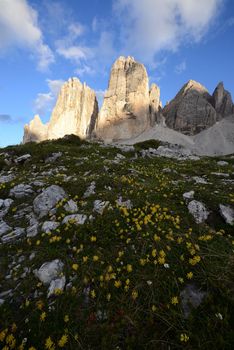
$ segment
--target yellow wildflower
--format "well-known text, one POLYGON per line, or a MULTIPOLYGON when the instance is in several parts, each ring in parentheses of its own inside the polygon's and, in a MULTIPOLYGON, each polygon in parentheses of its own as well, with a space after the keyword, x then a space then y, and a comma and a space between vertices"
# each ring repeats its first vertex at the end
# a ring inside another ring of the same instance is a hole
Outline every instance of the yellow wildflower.
POLYGON ((185 334, 181 334, 180 337, 180 341, 183 342, 188 342, 189 338, 190 337, 185 334))
POLYGON ((91 236, 90 241, 92 242, 96 242, 97 238, 95 236, 91 236))
POLYGON ((69 322, 69 317, 70 316, 66 315, 64 317, 64 322, 67 323, 69 322))
POLYGON ((100 259, 99 258, 96 254, 94 257, 93 255, 93 261, 96 262, 100 259))
POLYGON ((174 306, 175 305, 179 303, 178 298, 179 297, 175 296, 171 298, 171 302, 174 306))
POLYGON ((118 280, 119 281, 115 281, 114 284, 116 288, 120 288, 122 284, 122 282, 118 280))
POLYGON ((130 272, 128 273, 132 272, 133 269, 131 264, 127 264, 127 268, 126 266, 127 272, 130 272))
POLYGON ((68 336, 67 335, 63 335, 58 342, 58 346, 62 348, 63 346, 64 348, 64 346, 68 341, 68 336))
POLYGON ((52 337, 48 337, 45 342, 45 348, 49 350, 53 350, 55 347, 54 348, 54 343, 51 338, 52 337))
POLYGON ((79 267, 79 265, 75 263, 72 265, 72 269, 75 271, 77 271, 79 267))
POLYGON ((95 290, 92 290, 90 293, 91 297, 94 299, 96 297, 96 293, 95 290))
POLYGON ((42 312, 40 316, 40 320, 43 321, 45 321, 46 316, 46 312, 42 312))
POLYGON ((187 279, 192 279, 193 277, 193 272, 188 272, 190 273, 187 273, 186 277, 187 275, 187 279))
POLYGON ((138 292, 135 290, 133 290, 132 295, 133 300, 137 299, 138 295, 138 292))

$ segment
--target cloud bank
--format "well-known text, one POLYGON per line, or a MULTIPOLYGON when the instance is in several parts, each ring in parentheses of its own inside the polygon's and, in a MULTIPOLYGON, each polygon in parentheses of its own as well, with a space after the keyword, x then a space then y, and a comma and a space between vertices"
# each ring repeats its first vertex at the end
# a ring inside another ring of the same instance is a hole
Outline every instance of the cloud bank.
POLYGON ((146 62, 150 63, 153 61, 156 54, 163 50, 175 52, 180 46, 189 42, 199 42, 209 29, 217 15, 224 0, 139 0, 114 0, 113 4, 113 8, 119 21, 120 29, 120 42, 124 50, 143 58, 146 62))
POLYGON ((54 56, 50 48, 44 43, 43 35, 38 23, 38 16, 36 11, 28 4, 26 0, 0 0, 0 52, 4 52, 11 47, 26 48, 37 58, 39 70, 46 70, 50 64, 54 62, 54 56))

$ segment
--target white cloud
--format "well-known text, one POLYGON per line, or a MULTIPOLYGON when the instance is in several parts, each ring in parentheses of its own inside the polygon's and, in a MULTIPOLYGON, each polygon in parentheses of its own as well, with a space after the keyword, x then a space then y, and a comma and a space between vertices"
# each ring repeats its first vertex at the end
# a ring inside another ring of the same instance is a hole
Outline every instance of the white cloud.
POLYGON ((6 51, 10 47, 15 46, 21 48, 25 48, 31 51, 38 59, 38 67, 41 71, 47 69, 50 64, 54 62, 54 56, 51 50, 44 42, 42 32, 38 24, 37 12, 28 4, 26 0, 0 0, 0 52, 6 51))
POLYGON ((124 50, 134 55, 135 54, 149 62, 153 62, 155 54, 162 50, 175 51, 185 42, 199 42, 207 31, 218 12, 224 0, 133 0, 114 0, 114 10, 117 14, 120 22, 121 39, 124 50))
POLYGON ((175 67, 175 73, 177 74, 181 74, 183 72, 187 69, 187 65, 185 60, 183 61, 175 67))
POLYGON ((60 91, 61 87, 64 83, 64 81, 62 80, 51 80, 47 79, 48 89, 49 87, 49 92, 45 93, 39 93, 36 98, 34 102, 34 109, 37 114, 42 115, 43 115, 50 111, 53 107, 60 91))
POLYGON ((79 76, 83 76, 85 74, 91 75, 95 74, 95 73, 94 69, 89 66, 84 64, 82 67, 76 68, 74 72, 79 76))
POLYGON ((65 58, 75 62, 78 63, 82 60, 86 60, 92 56, 92 51, 90 48, 83 46, 73 46, 67 47, 59 46, 57 50, 58 53, 65 58))

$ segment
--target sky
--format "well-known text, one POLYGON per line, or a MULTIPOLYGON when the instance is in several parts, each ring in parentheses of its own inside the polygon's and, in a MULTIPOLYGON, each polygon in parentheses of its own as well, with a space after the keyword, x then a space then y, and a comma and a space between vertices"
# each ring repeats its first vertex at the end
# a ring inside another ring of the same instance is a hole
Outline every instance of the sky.
POLYGON ((172 99, 183 85, 190 79, 200 82, 212 93, 219 82, 223 81, 226 89, 234 96, 234 0, 228 0, 62 0, 0 0, 0 147, 21 142, 23 137, 23 128, 37 113, 45 123, 49 118, 62 84, 71 77, 77 77, 95 90, 100 104, 107 88, 111 66, 120 55, 131 56, 146 66, 151 84, 155 82, 161 89, 161 97, 163 104, 172 99))

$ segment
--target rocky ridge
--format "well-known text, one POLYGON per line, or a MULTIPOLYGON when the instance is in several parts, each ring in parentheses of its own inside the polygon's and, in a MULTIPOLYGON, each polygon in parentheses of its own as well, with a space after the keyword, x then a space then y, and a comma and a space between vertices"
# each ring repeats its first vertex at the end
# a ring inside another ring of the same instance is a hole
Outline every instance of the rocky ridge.
POLYGON ((46 125, 42 123, 39 116, 35 117, 29 124, 25 126, 24 143, 31 141, 37 142, 48 139, 56 139, 68 134, 73 134, 85 139, 99 139, 109 142, 131 139, 137 137, 158 125, 169 128, 189 136, 196 135, 213 126, 222 119, 234 114, 234 107, 230 93, 224 89, 223 83, 219 83, 212 96, 204 86, 193 80, 188 81, 174 98, 163 109, 160 99, 160 88, 155 84, 149 85, 148 75, 144 65, 138 62, 132 57, 125 57, 121 56, 115 62, 111 70, 109 85, 104 98, 103 104, 99 112, 95 92, 76 78, 69 79, 62 88, 50 120, 46 125))

